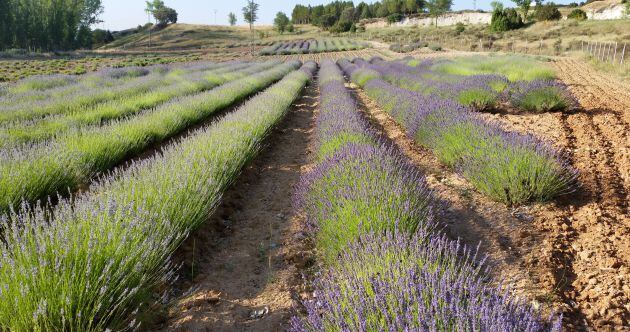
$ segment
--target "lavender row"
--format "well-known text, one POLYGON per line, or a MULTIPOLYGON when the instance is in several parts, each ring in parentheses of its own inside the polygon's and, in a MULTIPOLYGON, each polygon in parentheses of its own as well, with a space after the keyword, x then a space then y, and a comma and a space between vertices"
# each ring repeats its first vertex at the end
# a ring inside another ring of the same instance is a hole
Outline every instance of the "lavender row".
POLYGON ((516 109, 529 112, 538 112, 561 111, 577 107, 578 103, 563 83, 547 79, 536 79, 529 81, 519 81, 511 82, 505 76, 497 74, 479 74, 467 76, 443 73, 434 71, 435 67, 448 60, 425 60, 412 67, 408 66, 405 61, 399 61, 387 63, 379 59, 373 59, 371 62, 387 81, 400 87, 424 94, 435 94, 442 98, 456 101, 463 105, 477 111, 491 110, 506 104, 516 109))
POLYGON ((153 111, 160 105, 169 100, 178 97, 182 97, 211 89, 221 84, 265 70, 278 64, 278 62, 265 62, 263 63, 236 63, 219 68, 182 74, 177 81, 158 87, 147 92, 127 98, 120 98, 102 103, 89 108, 83 108, 74 112, 16 123, 0 126, 0 149, 14 148, 29 143, 52 139, 72 130, 84 129, 89 126, 96 125, 102 126, 110 121, 153 111))
POLYGON ((379 141, 358 111, 354 100, 345 88, 342 74, 332 62, 324 62, 320 74, 321 103, 316 132, 316 167, 303 177, 296 193, 296 207, 303 209, 307 216, 309 230, 315 239, 316 246, 325 265, 315 282, 315 298, 306 303, 306 317, 293 317, 291 324, 292 331, 478 331, 543 331, 556 327, 560 320, 544 318, 529 306, 510 296, 504 288, 485 285, 486 273, 475 253, 442 236, 436 231, 437 223, 432 208, 437 204, 426 186, 423 177, 399 154, 379 141))
POLYGON ((138 312, 140 306, 147 307, 160 299, 151 297, 154 291, 172 278, 172 267, 168 263, 169 257, 190 232, 206 220, 216 207, 223 193, 239 174, 243 166, 258 153, 266 136, 287 113, 289 107, 310 79, 316 65, 309 62, 300 70, 290 73, 274 86, 254 97, 234 112, 162 151, 162 153, 102 179, 92 192, 72 200, 62 200, 55 208, 26 210, 8 220, 0 219, 5 234, 0 245, 0 326, 2 330, 21 331, 66 331, 137 330, 139 321, 134 319, 147 314, 146 310, 138 312))
POLYGON ((111 122, 104 126, 89 128, 84 131, 68 132, 60 136, 54 141, 36 145, 32 149, 0 151, 0 212, 19 206, 23 200, 32 203, 64 190, 73 190, 79 186, 88 183, 94 175, 107 170, 129 157, 135 155, 152 144, 160 142, 180 132, 190 126, 279 80, 300 65, 300 61, 290 61, 255 74, 238 79, 201 93, 175 98, 161 105, 155 110, 129 119, 111 122))
POLYGON ((355 82, 363 86, 368 95, 375 100, 401 125, 405 128, 409 136, 419 143, 432 149, 440 161, 460 172, 465 177, 480 191, 497 200, 511 205, 522 204, 531 201, 547 201, 559 195, 570 193, 575 187, 577 172, 568 163, 561 153, 532 136, 505 131, 497 125, 485 121, 456 101, 445 98, 436 93, 423 94, 394 86, 382 78, 379 71, 384 71, 382 64, 374 65, 358 59, 355 64, 343 60, 342 66, 355 82))
POLYGON ((301 54, 341 51, 356 50, 368 47, 368 44, 347 39, 318 39, 316 40, 300 40, 288 42, 278 42, 261 50, 260 55, 278 55, 301 54))
MULTIPOLYGON (((80 111, 84 109, 106 101, 132 97, 149 92, 153 89, 177 82, 186 73, 194 72, 196 68, 188 69, 179 69, 179 66, 155 66, 149 74, 138 76, 128 76, 124 79, 109 76, 107 72, 115 73, 118 71, 103 71, 104 78, 90 84, 86 82, 77 85, 76 89, 72 89, 65 93, 53 94, 43 99, 39 98, 32 100, 27 98, 23 102, 24 96, 17 96, 8 100, 15 100, 0 107, 0 123, 16 122, 35 119, 51 115, 64 114, 80 111)), ((219 68, 231 65, 228 63, 218 65, 213 64, 210 66, 219 68)), ((89 77, 98 78, 97 74, 89 77)), ((46 95, 52 91, 46 90, 46 95)))

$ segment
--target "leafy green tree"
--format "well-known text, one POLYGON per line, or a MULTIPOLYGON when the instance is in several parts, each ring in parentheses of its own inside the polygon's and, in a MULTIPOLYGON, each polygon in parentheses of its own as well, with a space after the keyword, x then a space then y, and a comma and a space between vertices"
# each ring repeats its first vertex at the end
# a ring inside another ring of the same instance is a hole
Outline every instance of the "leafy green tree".
POLYGON ((528 18, 528 14, 531 7, 532 1, 530 0, 510 0, 514 3, 520 8, 522 16, 522 21, 526 22, 528 18))
POLYGON ((360 19, 367 19, 372 18, 372 13, 369 5, 368 5, 363 2, 359 4, 359 5, 357 8, 360 14, 359 15, 360 19))
POLYGON ((228 19, 229 23, 231 26, 235 26, 237 22, 237 18, 235 14, 232 12, 231 11, 228 15, 228 19))
POLYGON ((537 4, 534 15, 535 15, 536 20, 541 21, 550 21, 559 20, 563 17, 558 8, 554 3, 548 3, 546 4, 537 4))
POLYGON ((91 25, 99 22, 98 18, 103 12, 101 0, 0 0, 0 49, 15 48, 27 49, 35 51, 61 50, 72 49, 84 44, 89 44, 87 35, 91 25))
POLYGON ((273 23, 274 29, 282 34, 286 31, 288 26, 290 23, 290 21, 287 15, 282 12, 278 12, 275 18, 273 23))
POLYGON ((92 46, 97 47, 111 42, 115 40, 110 30, 95 29, 92 33, 92 46))
POLYGON ((299 4, 294 7, 291 17, 292 21, 297 24, 305 24, 309 23, 310 8, 299 4))
POLYGON ((493 10, 493 12, 502 11, 503 11, 504 7, 502 2, 498 1, 492 1, 490 4, 493 10))
POLYGON ((388 13, 391 14, 402 13, 402 9, 403 5, 401 0, 383 0, 383 2, 387 8, 388 13))
POLYGON ((243 18, 244 16, 244 21, 248 23, 249 25, 251 36, 251 54, 254 55, 254 48, 253 44, 254 38, 254 31, 253 27, 255 22, 257 21, 258 17, 259 4, 255 3, 253 0, 249 0, 246 6, 242 8, 243 18))
POLYGON ((452 0, 427 0, 426 5, 429 11, 430 16, 435 18, 435 25, 438 26, 438 18, 445 13, 451 10, 453 2, 452 0))
POLYGON ((170 23, 176 23, 178 16, 177 12, 173 9, 169 7, 164 6, 153 10, 153 15, 157 23, 157 27, 162 28, 166 26, 170 23))
POLYGON ((84 49, 91 49, 92 47, 92 32, 88 26, 82 25, 81 25, 77 33, 76 43, 76 47, 84 49))
POLYGON ((409 14, 419 13, 423 6, 423 4, 421 0, 405 0, 405 9, 408 15, 409 14))
POLYGON ((587 18, 587 13, 582 10, 578 8, 577 8, 570 12, 571 13, 567 16, 569 19, 573 19, 581 21, 582 20, 586 20, 587 18))
POLYGON ((496 6, 491 19, 490 30, 496 32, 502 32, 506 31, 520 28, 524 25, 522 20, 516 10, 511 8, 503 9, 501 4, 501 6, 496 6))

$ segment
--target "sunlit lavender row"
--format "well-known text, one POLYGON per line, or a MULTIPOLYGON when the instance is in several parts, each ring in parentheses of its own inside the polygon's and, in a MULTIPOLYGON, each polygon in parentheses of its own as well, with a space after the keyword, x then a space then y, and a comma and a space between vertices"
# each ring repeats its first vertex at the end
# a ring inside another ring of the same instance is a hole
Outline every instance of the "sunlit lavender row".
MULTIPOLYGON (((153 301, 150 294, 173 276, 167 259, 192 230, 205 221, 216 207, 223 192, 232 183, 246 163, 261 149, 263 140, 271 130, 286 114, 290 106, 310 79, 317 65, 308 63, 231 113, 204 129, 200 129, 154 156, 104 178, 87 194, 72 201, 63 199, 52 209, 29 209, 3 220, 4 240, 0 246, 0 325, 8 330, 73 331, 133 330, 139 327, 136 317, 148 311, 142 304, 153 301)), ((282 72, 295 69, 296 63, 284 66, 282 72)), ((203 109, 197 109, 197 113, 204 114, 203 109)))
POLYGON ((320 73, 321 104, 316 131, 316 167, 302 178, 296 193, 295 202, 306 214, 310 231, 323 264, 314 284, 315 297, 305 303, 306 314, 292 318, 291 330, 297 331, 545 331, 558 329, 560 319, 543 317, 530 306, 511 296, 507 290, 488 284, 482 261, 473 252, 442 236, 437 232, 438 220, 434 213, 437 203, 424 183, 423 177, 395 150, 376 137, 358 111, 355 102, 344 86, 344 78, 335 63, 323 63, 320 73))
POLYGON ((53 142, 35 145, 32 149, 22 150, 5 150, 0 157, 0 212, 17 206, 23 201, 31 203, 57 193, 75 189, 88 182, 95 174, 109 169, 129 157, 137 154, 150 145, 167 139, 196 123, 240 100, 268 86, 299 66, 299 62, 294 61, 276 65, 258 73, 235 80, 205 92, 172 99, 151 112, 127 119, 111 122, 105 126, 90 128, 84 131, 72 131, 60 136, 53 142))
POLYGON ((545 201, 570 192, 575 188, 576 172, 561 154, 550 146, 532 136, 505 131, 498 125, 484 121, 473 112, 455 100, 441 97, 437 92, 425 94, 394 86, 382 78, 381 72, 387 72, 387 63, 371 64, 359 59, 354 64, 344 59, 340 64, 353 81, 363 87, 368 94, 372 98, 400 124, 415 141, 432 149, 440 161, 458 171, 472 183, 478 190, 499 201, 509 204, 520 204, 531 201, 545 201))
POLYGON ((256 64, 242 63, 236 63, 208 70, 199 70, 183 73, 174 81, 136 95, 125 98, 118 98, 100 103, 91 107, 82 107, 81 109, 63 114, 14 123, 8 125, 0 126, 0 148, 14 147, 24 143, 40 141, 53 138, 67 131, 93 125, 103 125, 112 120, 135 115, 141 112, 152 111, 157 106, 175 97, 181 97, 207 90, 221 84, 265 70, 280 63, 271 61, 256 64))
POLYGON ((261 50, 259 55, 278 55, 301 54, 306 54, 343 51, 358 50, 367 47, 366 43, 348 39, 316 39, 312 40, 301 40, 285 42, 277 42, 261 50))
POLYGON ((516 110, 530 112, 540 112, 561 111, 577 107, 577 102, 568 90, 564 84, 548 79, 535 78, 530 80, 509 81, 507 77, 499 74, 478 74, 465 76, 447 73, 437 72, 435 68, 440 68, 446 60, 425 60, 412 67, 408 66, 406 61, 397 61, 386 63, 380 59, 373 59, 371 62, 387 81, 400 87, 421 93, 425 95, 432 94, 444 99, 454 100, 463 105, 477 111, 494 110, 505 105, 509 106, 516 110))

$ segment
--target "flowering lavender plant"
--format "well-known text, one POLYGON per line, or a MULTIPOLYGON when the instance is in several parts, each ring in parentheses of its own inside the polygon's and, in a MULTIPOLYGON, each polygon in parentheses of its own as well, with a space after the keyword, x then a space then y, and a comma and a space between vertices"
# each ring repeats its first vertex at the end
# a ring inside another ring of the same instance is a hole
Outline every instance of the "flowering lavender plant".
POLYGON ((534 80, 532 81, 525 81, 514 83, 510 88, 508 93, 510 103, 515 107, 530 112, 538 112, 536 113, 546 112, 561 111, 572 108, 577 107, 578 102, 563 83, 549 80, 534 80))
MULTIPOLYGON (((408 135, 418 142, 431 148, 440 161, 454 168, 470 180, 477 189, 500 201, 510 204, 520 204, 530 201, 543 201, 572 191, 577 177, 576 171, 570 166, 561 153, 529 135, 510 134, 496 125, 483 120, 451 98, 447 98, 435 92, 424 94, 397 87, 384 80, 381 76, 372 79, 363 84, 366 92, 380 104, 399 123, 406 128, 408 135)), ((385 63, 370 64, 364 61, 357 61, 357 64, 343 62, 344 70, 354 78, 361 78, 361 71, 388 73, 385 63)))
POLYGON ((291 323, 291 330, 295 332, 319 331, 560 331, 561 321, 559 317, 544 317, 529 305, 511 296, 507 289, 487 284, 483 264, 477 260, 474 252, 444 237, 421 233, 410 235, 406 232, 392 231, 365 234, 343 251, 334 267, 324 270, 315 282, 316 289, 314 299, 306 303, 307 316, 303 318, 294 317, 291 323))

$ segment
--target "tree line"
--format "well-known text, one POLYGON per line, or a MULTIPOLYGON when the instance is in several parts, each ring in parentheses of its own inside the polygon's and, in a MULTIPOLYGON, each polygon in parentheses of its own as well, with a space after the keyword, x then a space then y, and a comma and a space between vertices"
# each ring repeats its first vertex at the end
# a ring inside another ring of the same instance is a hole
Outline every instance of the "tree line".
MULTIPOLYGON (((43 51, 66 50, 92 46, 93 39, 91 25, 100 22, 98 18, 103 12, 102 0, 0 0, 0 49, 20 48, 35 51, 43 51)), ((107 33, 99 35, 107 38, 107 33)))
POLYGON ((369 4, 362 2, 355 6, 352 1, 335 1, 326 5, 310 6, 296 5, 292 12, 292 22, 295 24, 312 24, 331 31, 336 32, 352 31, 356 28, 356 24, 360 19, 379 18, 387 18, 389 22, 400 21, 404 15, 410 15, 425 12, 436 18, 451 9, 453 0, 383 0, 369 4))

